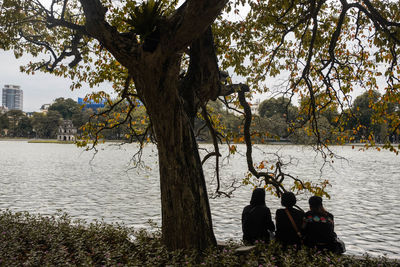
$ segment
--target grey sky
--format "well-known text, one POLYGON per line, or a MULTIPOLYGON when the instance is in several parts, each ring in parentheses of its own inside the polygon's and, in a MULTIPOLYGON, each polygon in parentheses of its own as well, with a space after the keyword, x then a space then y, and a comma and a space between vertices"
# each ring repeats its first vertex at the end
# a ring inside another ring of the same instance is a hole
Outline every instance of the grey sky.
POLYGON ((103 90, 110 93, 112 90, 109 85, 105 85, 99 88, 92 89, 84 85, 80 90, 71 91, 69 87, 71 83, 70 80, 54 76, 50 74, 46 74, 38 72, 33 75, 28 75, 19 71, 19 66, 24 64, 29 61, 29 55, 19 59, 14 58, 13 52, 0 50, 0 88, 3 88, 5 84, 19 85, 23 91, 24 95, 24 101, 23 106, 24 111, 37 111, 40 109, 41 105, 50 103, 55 99, 59 97, 70 98, 77 100, 78 97, 83 97, 88 93, 94 91, 103 90))

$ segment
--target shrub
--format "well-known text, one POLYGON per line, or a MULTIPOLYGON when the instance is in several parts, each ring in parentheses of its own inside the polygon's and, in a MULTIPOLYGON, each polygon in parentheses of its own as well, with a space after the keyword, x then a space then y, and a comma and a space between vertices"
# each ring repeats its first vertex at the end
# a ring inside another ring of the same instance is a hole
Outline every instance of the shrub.
POLYGON ((88 224, 81 220, 73 220, 66 214, 58 214, 48 217, 26 213, 13 213, 7 210, 0 213, 0 266, 399 266, 399 262, 383 258, 377 258, 365 257, 361 259, 348 256, 339 256, 328 253, 322 253, 307 249, 297 250, 293 248, 283 251, 279 244, 273 242, 267 246, 259 242, 252 251, 246 255, 238 255, 235 250, 241 244, 232 242, 220 249, 211 248, 201 254, 191 251, 178 250, 170 252, 161 244, 160 231, 150 232, 143 230, 138 230, 119 224, 108 224, 102 221, 98 221, 88 224))

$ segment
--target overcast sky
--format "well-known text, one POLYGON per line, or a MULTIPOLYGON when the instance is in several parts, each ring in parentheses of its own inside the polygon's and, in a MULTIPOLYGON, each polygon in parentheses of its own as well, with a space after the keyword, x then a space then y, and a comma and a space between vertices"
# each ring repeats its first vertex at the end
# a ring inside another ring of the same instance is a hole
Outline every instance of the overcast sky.
POLYGON ((41 105, 50 103, 59 97, 70 98, 74 99, 76 102, 78 97, 83 97, 88 93, 94 91, 103 90, 109 92, 113 92, 108 84, 96 89, 92 89, 85 85, 80 89, 73 91, 69 89, 71 81, 66 79, 54 76, 54 75, 37 72, 33 75, 28 75, 19 71, 19 66, 24 64, 29 60, 28 56, 18 59, 14 57, 13 52, 0 50, 0 88, 4 88, 4 85, 8 84, 13 85, 19 85, 23 91, 24 95, 23 110, 28 112, 35 111, 39 111, 41 105))

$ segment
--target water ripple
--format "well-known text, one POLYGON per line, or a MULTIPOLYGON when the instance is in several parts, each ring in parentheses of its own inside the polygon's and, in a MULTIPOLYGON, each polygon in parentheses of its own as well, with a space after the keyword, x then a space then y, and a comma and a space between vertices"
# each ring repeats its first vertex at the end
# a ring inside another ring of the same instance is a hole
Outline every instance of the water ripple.
MULTIPOLYGON (((25 142, 10 142, 2 141, 0 145, 0 209, 8 208, 14 211, 25 211, 47 215, 54 214, 60 209, 77 218, 90 221, 103 218, 108 222, 121 222, 134 227, 149 227, 147 222, 150 218, 159 224, 161 211, 156 148, 152 146, 145 148, 143 157, 147 166, 140 171, 129 168, 129 160, 137 148, 134 144, 121 149, 114 146, 104 146, 92 161, 92 152, 83 152, 72 145, 38 144, 29 144, 25 142)), ((326 208, 335 215, 335 230, 345 242, 348 254, 362 254, 367 252, 373 255, 385 255, 400 258, 400 200, 398 192, 400 185, 399 158, 388 152, 380 152, 372 151, 358 152, 348 147, 334 147, 335 151, 348 160, 338 160, 330 167, 325 168, 320 172, 322 161, 309 147, 295 146, 256 146, 254 150, 255 162, 272 158, 271 153, 278 151, 288 161, 288 154, 294 159, 289 171, 296 176, 313 180, 329 179, 332 185, 329 189, 332 198, 324 201, 326 208)), ((241 213, 244 206, 248 204, 252 188, 242 187, 236 191, 232 199, 222 198, 210 199, 215 234, 218 240, 241 239, 241 213)), ((224 161, 223 171, 226 184, 235 179, 241 180, 246 175, 246 163, 240 155, 245 147, 238 145, 239 153, 224 161)), ((209 191, 213 188, 211 181, 214 174, 212 161, 204 167, 209 191)), ((281 206, 278 199, 267 196, 267 203, 274 218, 275 210, 281 206)), ((307 204, 307 196, 299 196, 298 204, 306 210, 307 204)))

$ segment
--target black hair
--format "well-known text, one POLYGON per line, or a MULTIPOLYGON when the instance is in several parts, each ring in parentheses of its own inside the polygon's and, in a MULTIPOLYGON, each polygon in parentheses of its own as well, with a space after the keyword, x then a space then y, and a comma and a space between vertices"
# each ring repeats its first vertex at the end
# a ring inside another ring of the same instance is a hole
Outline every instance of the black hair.
POLYGON ((325 214, 327 213, 323 206, 322 202, 322 198, 318 196, 313 196, 309 198, 309 202, 310 208, 312 212, 321 214, 325 214))
POLYGON ((262 188, 257 188, 253 191, 250 203, 250 205, 254 206, 261 205, 265 205, 265 190, 262 188))
POLYGON ((281 197, 281 202, 282 206, 286 207, 287 208, 293 207, 296 203, 296 196, 291 192, 284 192, 281 197))

